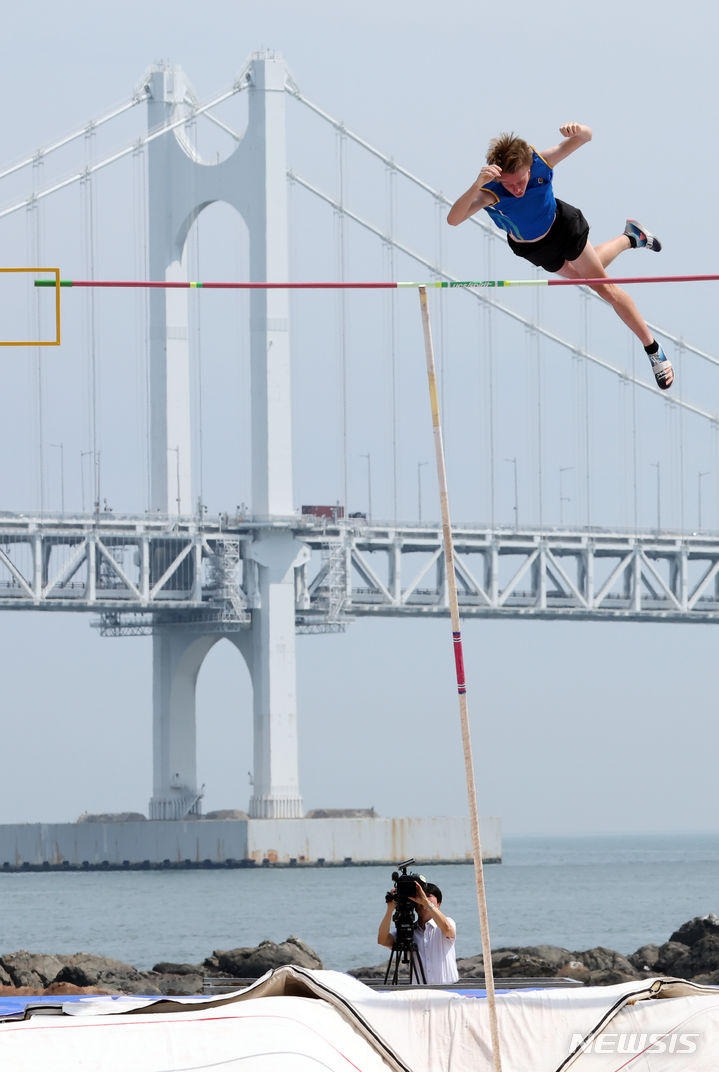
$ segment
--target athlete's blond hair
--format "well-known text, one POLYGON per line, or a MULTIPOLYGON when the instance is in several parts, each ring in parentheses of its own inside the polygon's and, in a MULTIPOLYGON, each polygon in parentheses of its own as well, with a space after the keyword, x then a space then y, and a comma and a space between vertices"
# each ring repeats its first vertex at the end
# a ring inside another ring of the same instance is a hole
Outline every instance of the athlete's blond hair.
POLYGON ((486 159, 488 164, 498 166, 505 172, 513 173, 526 170, 531 167, 533 160, 533 152, 531 147, 527 142, 511 133, 504 132, 490 141, 486 159))

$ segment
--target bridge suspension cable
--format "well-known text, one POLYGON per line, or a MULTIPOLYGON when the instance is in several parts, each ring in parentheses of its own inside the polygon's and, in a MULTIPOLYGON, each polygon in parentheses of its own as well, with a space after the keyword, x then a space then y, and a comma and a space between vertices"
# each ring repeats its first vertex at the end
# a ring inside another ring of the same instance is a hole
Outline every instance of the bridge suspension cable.
POLYGON ((56 142, 37 150, 30 156, 0 172, 0 180, 1 180, 46 157, 76 140, 88 134, 89 130, 96 130, 108 122, 130 110, 140 103, 146 100, 149 95, 145 92, 135 94, 131 100, 111 111, 98 119, 92 120, 80 129, 75 131, 56 142))
MULTIPOLYGON (((190 123, 195 118, 247 88, 249 82, 245 80, 236 82, 231 89, 203 106, 193 109, 190 114, 172 122, 138 139, 129 146, 84 169, 80 172, 15 204, 0 212, 0 220, 26 207, 31 203, 45 198, 80 181, 114 163, 134 153, 139 149, 174 130, 190 123)), ((86 134, 89 127, 85 127, 81 133, 86 134)))

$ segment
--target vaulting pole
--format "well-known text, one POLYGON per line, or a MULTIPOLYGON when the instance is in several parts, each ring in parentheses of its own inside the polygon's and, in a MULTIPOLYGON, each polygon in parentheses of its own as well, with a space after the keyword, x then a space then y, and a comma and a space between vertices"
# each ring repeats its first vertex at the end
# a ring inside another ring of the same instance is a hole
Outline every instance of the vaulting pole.
POLYGON ((488 918, 479 826, 478 811, 467 701, 451 524, 433 347, 426 288, 421 285, 419 292, 433 428, 442 522, 446 572, 448 588, 462 739, 476 885, 493 1058, 494 1072, 501 1072, 501 1058, 488 918))

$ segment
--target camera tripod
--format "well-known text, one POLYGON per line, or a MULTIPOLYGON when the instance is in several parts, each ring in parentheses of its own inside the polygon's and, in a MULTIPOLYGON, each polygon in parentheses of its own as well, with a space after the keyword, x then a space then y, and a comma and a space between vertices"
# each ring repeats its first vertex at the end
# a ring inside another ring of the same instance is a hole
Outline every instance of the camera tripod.
POLYGON ((392 971, 391 985, 396 987, 399 982, 399 973, 400 963, 409 964, 409 984, 416 982, 426 983, 426 977, 423 964, 415 940, 396 940, 391 952, 384 979, 386 985, 392 971))

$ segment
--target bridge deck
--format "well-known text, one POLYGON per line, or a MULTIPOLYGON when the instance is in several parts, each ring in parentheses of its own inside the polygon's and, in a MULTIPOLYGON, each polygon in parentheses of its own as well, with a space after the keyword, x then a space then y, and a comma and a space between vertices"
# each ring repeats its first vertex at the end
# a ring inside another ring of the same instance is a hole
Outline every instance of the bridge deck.
MULTIPOLYGON (((32 516, 6 514, 0 518, 0 608, 99 612, 103 633, 148 632, 155 620, 212 623, 221 630, 248 627, 252 609, 259 606, 256 566, 248 550, 255 539, 269 528, 287 530, 310 549, 309 559, 295 570, 296 622, 300 631, 338 630, 357 616, 420 616, 449 614, 442 532, 435 524, 375 523, 362 518, 339 520, 295 515, 269 518, 222 515, 215 520, 138 515, 32 516)), ((455 562, 462 614, 466 617, 488 616, 673 621, 719 621, 719 538, 715 534, 558 528, 540 530, 458 525, 454 528, 455 562)))

